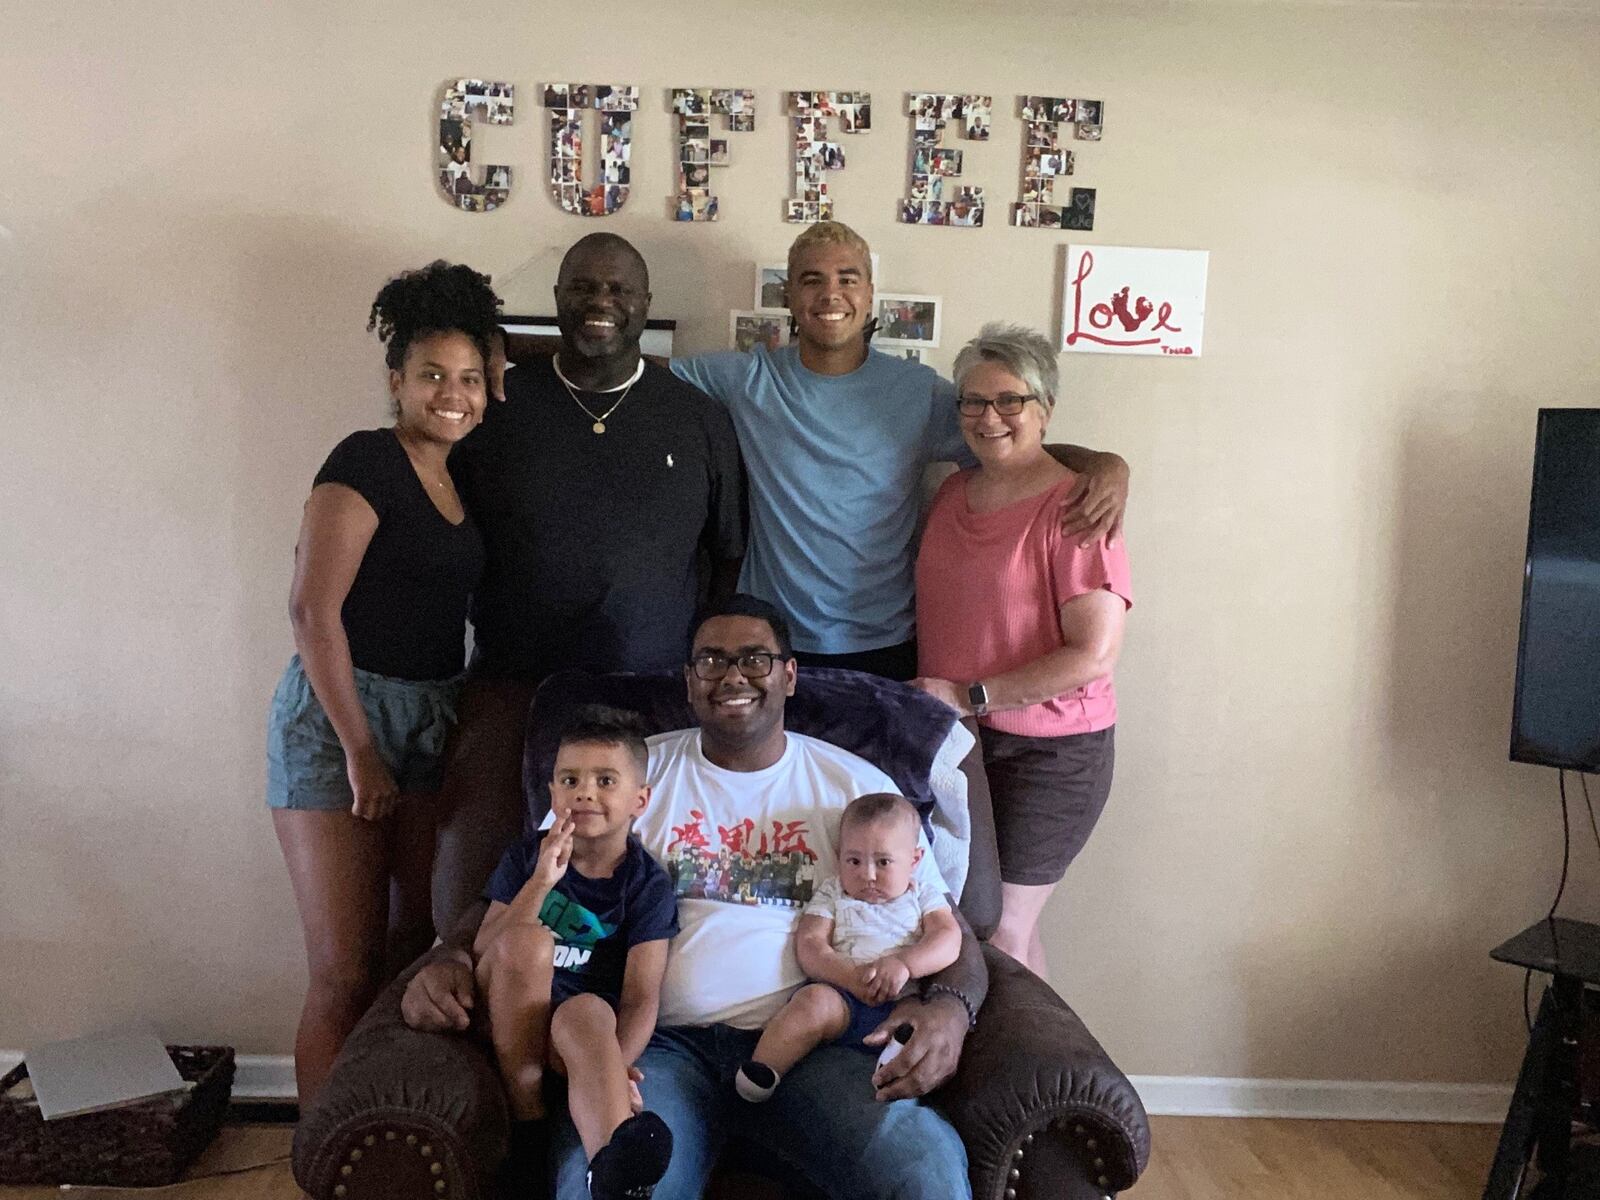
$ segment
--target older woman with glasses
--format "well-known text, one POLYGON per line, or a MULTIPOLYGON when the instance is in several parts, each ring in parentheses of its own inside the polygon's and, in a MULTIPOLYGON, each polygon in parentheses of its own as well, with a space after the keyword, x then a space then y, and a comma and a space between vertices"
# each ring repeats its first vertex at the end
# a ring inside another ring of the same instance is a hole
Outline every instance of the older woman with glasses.
POLYGON ((977 722, 992 793, 1002 877, 1003 913, 992 942, 1044 978, 1047 967, 1038 928, 1044 905, 1095 825, 1110 792, 1116 702, 1112 679, 1131 597, 1126 551, 1106 539, 1083 547, 1061 532, 1059 510, 1078 478, 1045 450, 1044 435, 1054 407, 1058 375, 1056 350, 1042 335, 1018 326, 990 324, 959 353, 954 370, 962 435, 979 463, 948 478, 932 504, 916 567, 919 678, 912 682, 977 722))

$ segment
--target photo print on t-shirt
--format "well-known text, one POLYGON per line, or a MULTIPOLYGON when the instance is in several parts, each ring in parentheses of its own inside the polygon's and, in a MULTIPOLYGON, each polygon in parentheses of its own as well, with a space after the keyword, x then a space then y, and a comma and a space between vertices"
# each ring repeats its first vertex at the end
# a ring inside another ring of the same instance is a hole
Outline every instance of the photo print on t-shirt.
POLYGON ((817 856, 806 841, 811 827, 805 819, 786 822, 773 820, 769 829, 759 829, 749 817, 731 826, 716 825, 717 842, 714 846, 707 834, 705 813, 691 808, 688 822, 673 827, 664 862, 679 899, 706 899, 735 904, 801 908, 814 895, 817 856))

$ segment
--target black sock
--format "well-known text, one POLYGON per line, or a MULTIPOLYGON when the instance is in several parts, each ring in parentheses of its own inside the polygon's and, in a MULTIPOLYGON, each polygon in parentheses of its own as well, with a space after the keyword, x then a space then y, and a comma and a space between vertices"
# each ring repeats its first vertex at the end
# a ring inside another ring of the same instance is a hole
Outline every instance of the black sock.
POLYGON ((631 1117, 619 1125, 608 1142, 590 1162, 590 1189, 592 1200, 618 1200, 648 1197, 669 1166, 672 1152, 672 1135, 665 1123, 654 1113, 644 1112, 631 1117))
POLYGON ((548 1166, 549 1124, 542 1120, 512 1120, 508 1132, 508 1153, 500 1169, 500 1177, 505 1183, 505 1191, 509 1194, 521 1196, 539 1196, 544 1194, 548 1166))

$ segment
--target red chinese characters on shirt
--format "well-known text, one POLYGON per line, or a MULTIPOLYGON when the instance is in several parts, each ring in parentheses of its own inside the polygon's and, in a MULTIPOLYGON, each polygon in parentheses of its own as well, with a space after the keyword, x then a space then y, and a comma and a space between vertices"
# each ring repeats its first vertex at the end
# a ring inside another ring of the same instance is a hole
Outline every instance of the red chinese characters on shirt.
MULTIPOLYGON (((804 819, 785 822, 773 820, 770 832, 758 830, 755 822, 748 817, 729 826, 716 825, 719 847, 734 853, 762 858, 772 855, 785 856, 796 852, 814 862, 817 856, 806 841, 807 823, 804 819)), ((669 857, 682 848, 710 849, 711 843, 704 829, 705 813, 691 808, 689 814, 690 820, 684 824, 671 826, 671 838, 665 851, 669 857)))
POLYGON ((720 845, 735 853, 747 853, 756 852, 751 837, 755 829, 755 824, 749 817, 731 826, 717 825, 720 845))
MULTIPOLYGON (((774 854, 786 855, 797 851, 809 859, 815 860, 817 856, 805 842, 805 822, 800 820, 785 823, 773 820, 773 838, 770 852, 774 854)), ((767 852, 764 843, 763 852, 767 852)))
POLYGON ((709 842, 700 824, 706 819, 702 812, 691 809, 689 815, 691 820, 683 825, 671 827, 672 839, 667 846, 667 854, 671 856, 679 847, 689 847, 703 849, 709 847, 709 842))

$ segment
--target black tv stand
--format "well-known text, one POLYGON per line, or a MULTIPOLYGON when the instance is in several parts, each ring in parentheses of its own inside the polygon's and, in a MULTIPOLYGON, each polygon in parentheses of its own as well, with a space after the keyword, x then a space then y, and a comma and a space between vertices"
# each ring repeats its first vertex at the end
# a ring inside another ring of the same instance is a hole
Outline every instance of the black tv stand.
POLYGON ((1575 1200, 1595 1197, 1595 1173, 1600 1166, 1573 1151, 1571 1129, 1581 1107, 1578 1072, 1586 987, 1600 985, 1600 925, 1554 917, 1535 924, 1490 952, 1493 959, 1549 974, 1552 980, 1543 993, 1482 1200, 1519 1200, 1528 1164, 1535 1161, 1543 1177, 1528 1200, 1575 1200))

